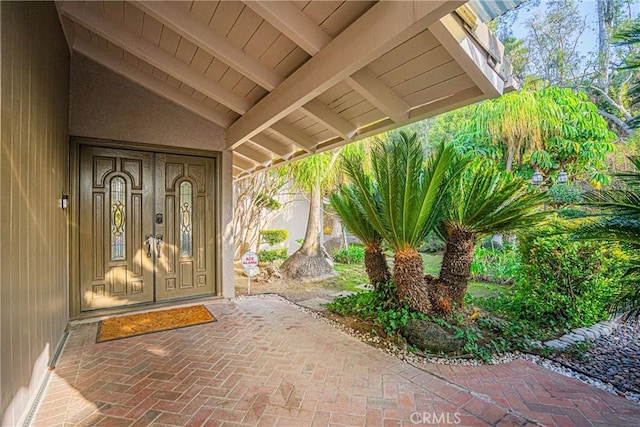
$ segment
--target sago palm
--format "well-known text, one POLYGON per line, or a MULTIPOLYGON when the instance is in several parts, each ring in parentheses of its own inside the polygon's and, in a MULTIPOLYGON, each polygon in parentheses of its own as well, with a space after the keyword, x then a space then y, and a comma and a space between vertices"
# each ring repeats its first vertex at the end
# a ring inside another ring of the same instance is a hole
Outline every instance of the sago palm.
POLYGON ((378 289, 380 284, 388 282, 391 277, 384 252, 381 245, 383 240, 382 236, 378 233, 365 216, 362 208, 359 204, 355 195, 355 187, 351 184, 346 184, 340 186, 337 192, 330 194, 330 201, 331 205, 349 231, 363 242, 364 246, 364 259, 365 267, 370 283, 378 289))
POLYGON ((467 288, 476 240, 501 232, 511 232, 521 229, 531 227, 541 222, 548 216, 549 212, 540 210, 546 199, 546 194, 539 191, 529 189, 527 181, 517 177, 506 171, 500 171, 494 166, 484 166, 476 160, 449 188, 445 213, 439 230, 446 243, 440 275, 440 282, 445 285, 445 296, 448 300, 440 310, 449 311, 453 302, 460 308, 467 288))
POLYGON ((623 182, 624 187, 616 189, 612 188, 588 193, 584 197, 584 205, 596 209, 597 220, 588 220, 579 227, 576 234, 580 239, 591 240, 620 241, 630 247, 635 253, 626 267, 622 291, 614 303, 614 309, 619 312, 626 312, 629 317, 640 318, 640 259, 638 255, 640 251, 640 156, 629 157, 635 168, 635 171, 619 173, 614 175, 623 182))
POLYGON ((371 176, 363 171, 361 162, 354 158, 345 160, 345 169, 353 184, 353 194, 369 222, 394 251, 393 278, 400 301, 407 300, 412 308, 425 312, 430 311, 431 304, 425 288, 422 259, 417 249, 439 221, 439 208, 444 197, 445 178, 460 172, 464 166, 464 161, 456 161, 455 150, 447 145, 442 145, 430 156, 415 134, 410 135, 404 132, 400 132, 387 141, 378 140, 372 148, 372 172, 371 176))

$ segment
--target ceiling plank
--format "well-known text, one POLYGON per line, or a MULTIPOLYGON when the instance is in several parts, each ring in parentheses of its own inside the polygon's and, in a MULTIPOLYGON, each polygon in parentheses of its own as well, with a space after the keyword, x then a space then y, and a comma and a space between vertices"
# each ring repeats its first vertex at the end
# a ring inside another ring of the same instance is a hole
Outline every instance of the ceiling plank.
POLYGON ((263 134, 257 134, 252 137, 251 141, 260 146, 280 156, 285 159, 287 159, 297 150, 291 145, 286 145, 278 141, 263 134))
POLYGON ((504 81, 492 67, 488 64, 488 54, 482 49, 477 44, 465 30, 462 23, 455 18, 452 14, 444 17, 428 27, 430 31, 442 45, 446 48, 449 53, 471 79, 488 97, 492 98, 500 96, 503 92, 504 88, 504 81))
POLYGON ((83 55, 97 63, 126 78, 154 93, 176 104, 181 106, 199 116, 226 129, 233 121, 230 117, 208 107, 177 89, 172 87, 138 68, 108 53, 85 39, 80 38, 76 38, 72 46, 73 50, 83 55))
POLYGON ((271 130, 275 132, 289 142, 294 145, 309 153, 315 152, 316 141, 301 131, 293 127, 280 122, 271 124, 271 130))
POLYGON ((209 79, 178 59, 136 34, 113 22, 104 16, 77 3, 64 2, 60 9, 63 15, 86 27, 114 44, 146 61, 157 68, 197 90, 240 114, 244 114, 250 109, 251 105, 247 100, 227 89, 218 83, 209 79))
POLYGON ((185 11, 174 5, 163 2, 154 2, 134 0, 130 2, 147 14, 151 16, 185 38, 201 48, 211 55, 219 59, 264 88, 270 91, 285 79, 280 74, 246 53, 241 49, 200 22, 185 11))
POLYGON ((374 72, 367 68, 363 68, 346 79, 346 83, 357 92, 396 123, 400 122, 408 118, 410 107, 407 103, 388 86, 377 77, 374 72))
POLYGON ((273 124, 311 100, 321 93, 362 68, 374 59, 397 45, 423 31, 431 24, 461 5, 464 1, 450 1, 441 0, 425 2, 418 1, 406 2, 379 2, 302 66, 234 123, 229 128, 226 135, 227 148, 232 149, 273 124))
POLYGON ((244 170, 248 172, 252 172, 258 167, 258 163, 251 160, 234 151, 233 154, 233 165, 244 170))
POLYGON ((306 112, 329 127, 333 132, 348 140, 352 138, 357 132, 357 127, 353 124, 335 112, 319 101, 315 99, 300 107, 306 112))

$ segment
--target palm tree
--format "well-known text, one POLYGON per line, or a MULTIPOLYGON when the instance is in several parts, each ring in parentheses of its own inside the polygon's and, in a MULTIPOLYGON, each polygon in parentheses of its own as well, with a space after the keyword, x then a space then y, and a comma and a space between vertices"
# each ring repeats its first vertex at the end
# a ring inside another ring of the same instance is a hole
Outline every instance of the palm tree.
POLYGON ((439 280, 444 284, 446 301, 442 304, 438 304, 440 311, 449 312, 453 303, 462 308, 463 298, 466 293, 475 246, 477 240, 497 233, 514 231, 533 226, 543 221, 551 211, 542 211, 537 208, 543 205, 547 197, 543 192, 529 190, 527 181, 514 176, 507 171, 501 171, 495 166, 486 166, 477 160, 450 186, 443 220, 440 225, 439 231, 446 243, 439 280))
POLYGON ((333 268, 333 264, 320 241, 321 225, 321 214, 323 194, 323 188, 329 186, 334 176, 333 169, 339 153, 339 149, 311 156, 290 165, 293 181, 296 186, 310 194, 310 204, 308 221, 303 244, 300 249, 293 254, 281 265, 280 269, 285 279, 293 281, 304 282, 316 281, 335 276, 336 272, 333 268))
MULTIPOLYGON (((640 19, 636 19, 630 28, 624 31, 619 32, 613 37, 615 44, 623 46, 632 46, 640 44, 640 19)), ((636 72, 640 69, 640 53, 637 50, 625 58, 625 65, 624 69, 633 70, 636 72)), ((640 103, 640 84, 637 79, 636 79, 629 89, 628 95, 631 99, 631 103, 640 103)), ((640 114, 627 121, 627 125, 632 129, 640 128, 640 114)))
POLYGON ((386 141, 378 140, 372 148, 372 175, 363 172, 362 163, 357 158, 345 159, 344 166, 353 184, 353 195, 362 209, 364 216, 394 251, 393 279, 396 286, 399 300, 408 302, 411 307, 422 312, 430 312, 431 305, 423 275, 423 261, 417 249, 439 221, 440 207, 444 197, 447 176, 459 173, 465 165, 465 161, 456 161, 454 149, 447 145, 441 145, 433 155, 428 156, 427 151, 414 134, 410 135, 404 132, 399 132, 386 141))
POLYGON ((383 240, 382 236, 375 229, 368 220, 365 215, 362 208, 358 203, 355 193, 358 190, 352 185, 344 184, 339 187, 338 191, 330 195, 330 199, 331 205, 349 231, 363 242, 365 254, 364 258, 365 268, 371 284, 377 289, 379 289, 379 285, 388 282, 391 276, 389 270, 384 252, 381 245, 383 240))
POLYGON ((614 175, 624 183, 624 188, 610 188, 585 194, 582 205, 593 208, 598 210, 597 219, 585 223, 579 226, 576 234, 579 239, 590 240, 619 241, 626 244, 636 252, 636 257, 632 258, 627 266, 624 281, 624 289, 614 302, 613 307, 617 312, 626 312, 628 318, 640 318, 640 260, 637 256, 640 246, 640 156, 634 156, 629 158, 636 169, 634 171, 619 173, 614 175))

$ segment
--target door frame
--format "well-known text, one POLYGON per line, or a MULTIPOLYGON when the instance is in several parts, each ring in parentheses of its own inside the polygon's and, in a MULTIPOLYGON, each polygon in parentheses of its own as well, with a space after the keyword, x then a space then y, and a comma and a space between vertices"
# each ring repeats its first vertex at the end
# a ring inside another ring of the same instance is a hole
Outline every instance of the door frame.
POLYGON ((221 164, 222 152, 178 147, 84 137, 70 136, 69 159, 69 179, 70 185, 69 206, 69 314, 71 319, 83 317, 90 317, 135 310, 143 306, 155 306, 171 305, 180 300, 158 303, 154 302, 138 304, 122 307, 100 309, 85 313, 81 313, 80 286, 79 230, 80 180, 80 146, 89 146, 159 153, 204 157, 213 159, 213 172, 214 182, 212 186, 213 196, 213 213, 214 223, 213 230, 215 234, 214 245, 214 294, 205 296, 194 297, 189 299, 199 299, 216 297, 221 298, 222 294, 222 232, 221 228, 222 206, 219 199, 222 193, 222 169, 221 164))

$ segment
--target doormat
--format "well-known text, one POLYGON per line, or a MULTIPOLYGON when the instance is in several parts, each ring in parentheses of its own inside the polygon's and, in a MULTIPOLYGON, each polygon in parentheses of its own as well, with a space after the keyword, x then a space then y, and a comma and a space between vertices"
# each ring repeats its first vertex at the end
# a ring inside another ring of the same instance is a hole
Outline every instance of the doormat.
POLYGON ((202 305, 185 307, 130 315, 106 319, 100 322, 96 343, 125 338, 157 332, 212 322, 216 321, 215 317, 202 305))

